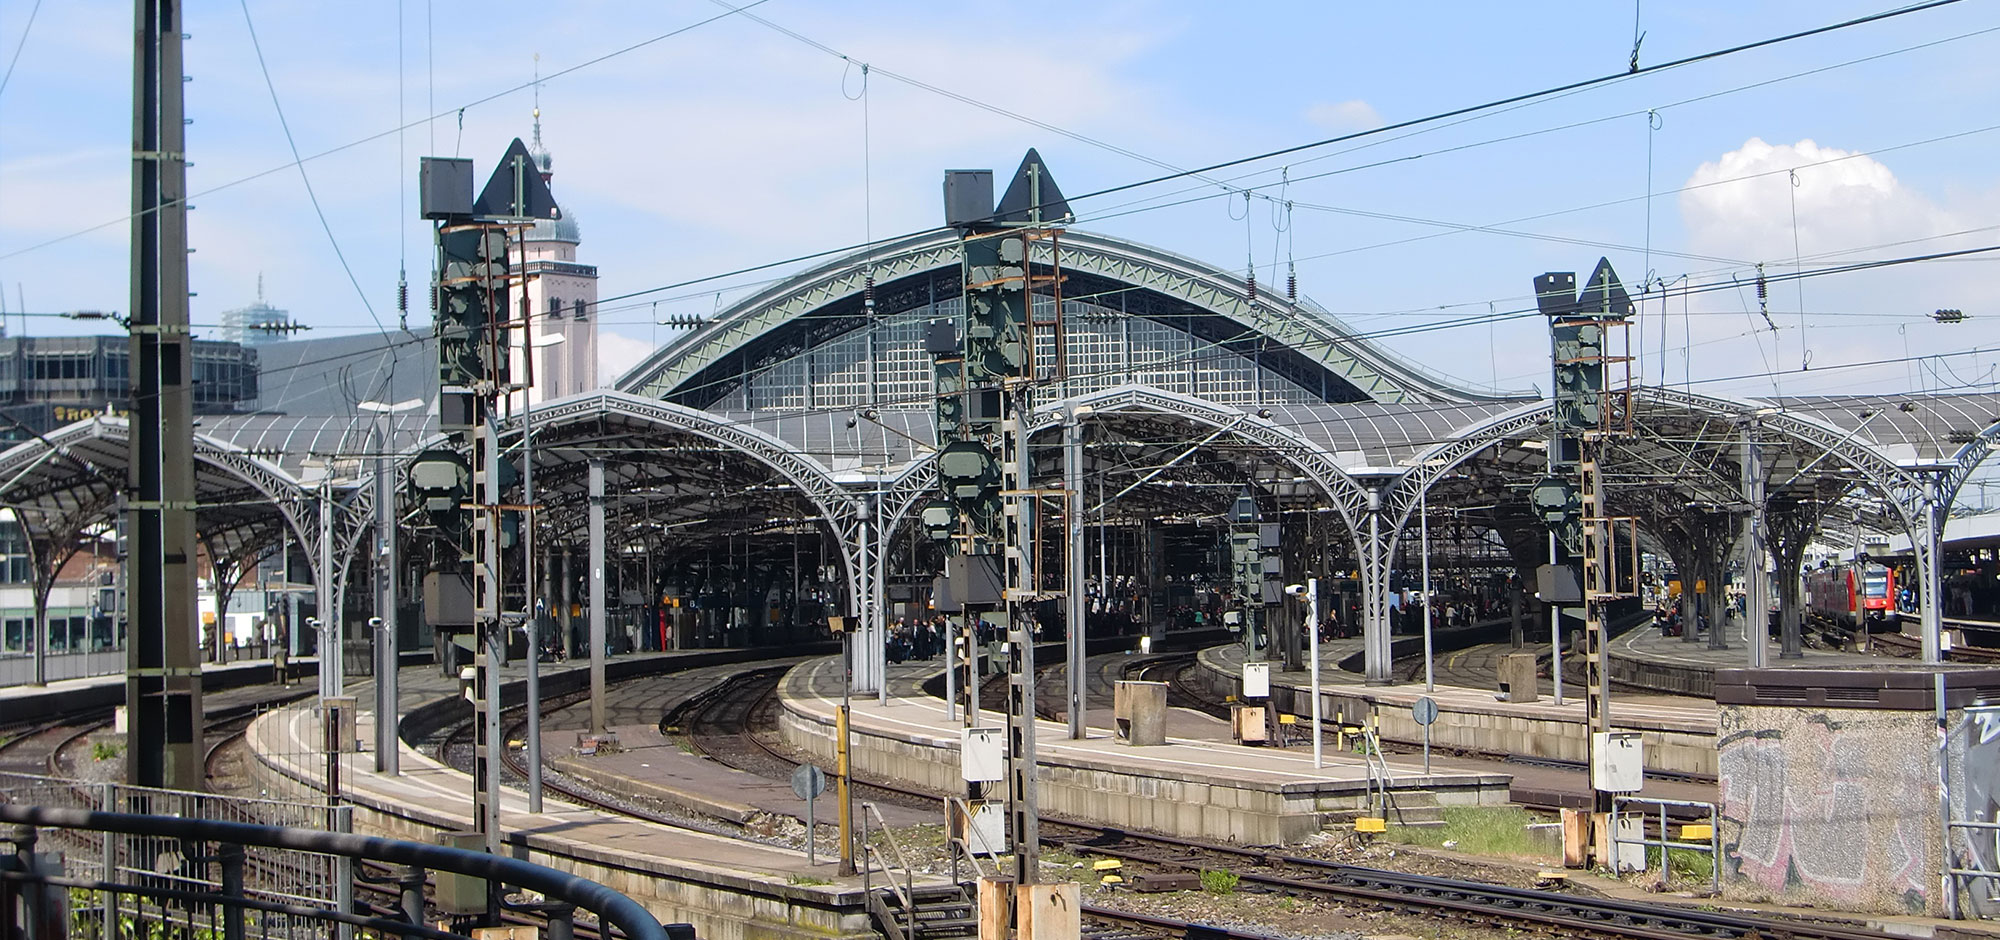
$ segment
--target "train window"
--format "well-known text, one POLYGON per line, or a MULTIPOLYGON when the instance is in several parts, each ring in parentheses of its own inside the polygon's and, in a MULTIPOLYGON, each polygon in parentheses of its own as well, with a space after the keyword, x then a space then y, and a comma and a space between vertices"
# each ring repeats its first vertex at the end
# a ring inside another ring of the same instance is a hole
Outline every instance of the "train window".
POLYGON ((1871 568, 1865 572, 1863 580, 1863 590, 1864 596, 1874 598, 1887 597, 1888 574, 1886 569, 1880 568, 1871 568))

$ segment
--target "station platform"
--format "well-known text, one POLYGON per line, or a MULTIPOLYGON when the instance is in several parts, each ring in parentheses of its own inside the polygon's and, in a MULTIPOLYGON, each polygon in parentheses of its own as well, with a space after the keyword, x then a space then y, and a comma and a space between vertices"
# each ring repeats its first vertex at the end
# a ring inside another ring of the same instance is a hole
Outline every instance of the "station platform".
MULTIPOLYGON (((543 721, 543 758, 549 769, 618 793, 651 799, 678 809, 719 818, 754 828, 771 826, 778 819, 806 820, 805 802, 795 795, 788 780, 746 772, 699 753, 690 752, 661 732, 661 717, 691 702, 716 693, 745 671, 741 664, 689 669, 622 683, 606 699, 606 730, 617 737, 618 748, 584 757, 575 753, 575 744, 589 728, 590 705, 586 700, 547 713, 543 721)), ((838 795, 831 786, 814 801, 813 812, 821 859, 837 856, 838 795)), ((941 823, 942 807, 922 812, 895 803, 876 806, 882 820, 895 827, 941 823)), ((760 667, 790 668, 805 660, 804 656, 761 661, 760 667)))
MULTIPOLYGON (((529 813, 524 792, 502 787, 499 826, 513 855, 597 881, 636 899, 664 921, 693 923, 702 937, 723 940, 862 938, 875 936, 858 877, 839 877, 830 858, 809 866, 803 851, 658 824, 576 806, 549 793, 540 814, 529 813)), ((373 752, 345 753, 337 763, 341 799, 354 808, 354 831, 430 843, 442 833, 473 830, 472 777, 437 762, 406 741, 401 744, 399 775, 376 774, 373 752)), ((256 782, 271 794, 313 801, 323 799, 329 765, 316 709, 302 706, 275 710, 256 720, 247 735, 256 782)), ((770 654, 768 650, 707 650, 612 657, 616 673, 627 677, 757 659, 770 654)), ((407 716, 457 703, 457 684, 431 668, 405 668, 399 676, 407 716)), ((587 684, 588 663, 542 664, 544 690, 587 684)), ((348 686, 362 704, 356 738, 367 748, 374 741, 369 682, 348 686)), ((503 702, 519 694, 526 668, 520 663, 502 669, 503 702)))
MULTIPOLYGON (((1066 724, 1036 721, 1041 811, 1051 816, 1176 835, 1262 845, 1286 845, 1320 832, 1326 825, 1365 815, 1379 778, 1365 757, 1326 748, 1323 768, 1315 768, 1309 742, 1286 749, 1233 744, 1225 721, 1175 708, 1165 746, 1132 748, 1116 737, 1108 709, 1091 711, 1085 740, 1070 740, 1066 724)), ((947 704, 924 693, 922 685, 941 671, 941 663, 909 663, 889 667, 887 705, 872 696, 855 696, 850 709, 851 755, 858 776, 898 780, 939 793, 963 792, 958 753, 964 723, 947 717, 947 704)), ((794 668, 781 685, 780 731, 788 745, 826 761, 834 757, 836 713, 842 696, 839 660, 825 657, 794 668)), ((1431 774, 1405 757, 1386 761, 1390 823, 1401 813, 1414 817, 1441 804, 1505 805, 1511 778, 1503 773, 1453 771, 1434 763, 1431 774)), ((983 709, 982 726, 1004 727, 1004 713, 983 709)))
MULTIPOLYGON (((1714 699, 1714 670, 1747 667, 1748 650, 1741 639, 1739 626, 1733 619, 1723 628, 1730 646, 1726 649, 1709 649, 1706 636, 1690 641, 1680 636, 1662 636, 1657 628, 1637 627, 1607 643, 1613 682, 1623 686, 1667 694, 1714 699)), ((1800 658, 1780 659, 1776 642, 1767 647, 1767 668, 1832 669, 1893 664, 1899 660, 1880 654, 1804 649, 1800 658)))
MULTIPOLYGON (((1579 762, 1587 759, 1588 729, 1582 690, 1574 688, 1561 706, 1546 698, 1531 703, 1499 702, 1493 689, 1439 685, 1427 694, 1421 682, 1368 687, 1362 676, 1334 666, 1346 654, 1344 644, 1359 649, 1361 639, 1322 642, 1320 678, 1323 716, 1329 721, 1373 725, 1386 741, 1415 745, 1424 739, 1424 728, 1413 719, 1412 706, 1426 694, 1439 705, 1439 719, 1429 728, 1432 746, 1461 752, 1579 762)), ((1678 696, 1636 694, 1613 695, 1611 712, 1614 728, 1641 732, 1647 767, 1653 772, 1711 778, 1716 774, 1715 740, 1717 721, 1714 702, 1678 696)), ((1202 650, 1188 676, 1216 697, 1240 695, 1244 650, 1238 643, 1202 650)), ((1311 715, 1310 674, 1305 671, 1274 671, 1269 678, 1278 709, 1304 717, 1311 715)))
MULTIPOLYGON (((78 711, 107 709, 125 703, 125 676, 121 673, 56 680, 43 685, 21 684, 0 687, 0 712, 8 716, 39 715, 53 716, 78 711)), ((202 667, 204 691, 212 691, 272 683, 275 677, 272 661, 267 659, 244 659, 221 664, 209 663, 202 667)), ((289 659, 287 671, 294 682, 304 679, 310 682, 317 672, 317 659, 313 657, 289 659)))

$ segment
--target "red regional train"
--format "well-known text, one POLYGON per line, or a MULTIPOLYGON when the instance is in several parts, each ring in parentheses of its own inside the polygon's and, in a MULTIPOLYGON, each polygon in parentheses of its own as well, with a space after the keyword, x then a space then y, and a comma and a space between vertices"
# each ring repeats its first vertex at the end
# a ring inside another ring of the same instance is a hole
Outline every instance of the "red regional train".
POLYGON ((1856 630, 1865 626, 1870 631, 1879 630, 1895 609, 1895 588, 1893 570, 1878 564, 1855 565, 1850 563, 1827 566, 1811 571, 1807 579, 1808 607, 1815 617, 1848 630, 1856 630), (1858 610, 1862 623, 1855 622, 1858 610))

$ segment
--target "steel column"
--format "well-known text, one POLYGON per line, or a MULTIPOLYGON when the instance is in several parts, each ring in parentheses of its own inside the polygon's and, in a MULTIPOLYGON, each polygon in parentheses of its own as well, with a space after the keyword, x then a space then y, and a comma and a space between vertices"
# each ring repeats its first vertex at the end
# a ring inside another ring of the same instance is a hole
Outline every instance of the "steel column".
POLYGON ((399 641, 397 620, 398 536, 395 485, 395 474, 390 415, 386 411, 378 417, 378 454, 375 471, 375 487, 377 543, 377 616, 380 626, 377 638, 378 661, 376 681, 376 772, 393 775, 400 773, 399 731, 400 715, 399 676, 399 641))
POLYGON ((1066 550, 1064 562, 1067 647, 1068 723, 1071 740, 1084 740, 1087 735, 1087 724, 1085 719, 1087 688, 1085 644, 1086 604, 1084 577, 1084 553, 1082 427, 1073 409, 1065 416, 1064 429, 1065 511, 1066 550))
POLYGON ((188 313, 181 5, 171 0, 138 0, 135 19, 130 356, 130 461, 127 498, 128 576, 126 701, 131 719, 125 778, 134 785, 200 790, 205 787, 200 720, 203 711, 197 643, 191 345, 188 313))
POLYGON ((606 590, 604 569, 605 563, 605 462, 593 457, 588 466, 588 527, 589 549, 588 570, 590 706, 591 733, 598 736, 605 733, 605 697, 606 590))
POLYGON ((1746 663, 1749 668, 1766 667, 1769 636, 1768 591, 1765 534, 1765 482, 1759 440, 1759 423, 1753 420, 1744 425, 1741 449, 1742 485, 1747 508, 1744 524, 1743 560, 1745 576, 1745 636, 1748 652, 1746 663))
MULTIPOLYGON (((536 552, 535 530, 536 526, 534 473, 535 459, 532 414, 533 406, 528 392, 524 392, 522 416, 523 505, 521 538, 523 551, 526 652, 526 762, 528 766, 528 810, 533 815, 543 811, 543 787, 541 733, 541 703, 539 662, 542 645, 543 609, 538 578, 541 570, 536 552)), ((531 369, 535 351, 531 328, 524 349, 531 369)))

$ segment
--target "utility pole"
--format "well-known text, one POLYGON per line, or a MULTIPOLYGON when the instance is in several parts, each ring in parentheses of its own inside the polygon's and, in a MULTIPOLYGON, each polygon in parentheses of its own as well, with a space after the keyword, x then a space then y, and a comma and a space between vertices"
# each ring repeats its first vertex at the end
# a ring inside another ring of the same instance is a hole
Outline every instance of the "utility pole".
POLYGON ((1078 741, 1087 738, 1086 714, 1088 685, 1086 674, 1086 600, 1084 558, 1083 434, 1078 409, 1073 408, 1064 415, 1064 489, 1066 496, 1063 512, 1066 550, 1064 560, 1067 655, 1067 713, 1070 738, 1078 741))
POLYGON ((200 719, 203 713, 195 604, 194 487, 191 346, 187 289, 186 188, 181 5, 171 0, 140 0, 135 5, 130 362, 131 383, 127 512, 128 556, 126 701, 131 721, 125 775, 129 784, 197 791, 205 788, 200 719))
POLYGON ((1609 516, 1599 465, 1610 443, 1631 433, 1630 357, 1609 354, 1606 331, 1625 326, 1634 306, 1608 261, 1601 258, 1579 296, 1573 273, 1549 273, 1534 279, 1539 310, 1550 318, 1553 352, 1555 431, 1550 446, 1551 470, 1565 466, 1576 474, 1576 484, 1553 474, 1535 487, 1533 502, 1558 539, 1576 546, 1582 562, 1582 598, 1585 616, 1584 649, 1586 713, 1591 734, 1589 754, 1593 775, 1593 813, 1608 813, 1614 793, 1603 788, 1600 767, 1610 734, 1609 672, 1605 658, 1606 611, 1611 600, 1637 592, 1636 525, 1627 543, 1633 558, 1621 572, 1613 550, 1615 527, 1634 520, 1609 516), (1607 391, 1607 365, 1626 364, 1629 371, 1622 386, 1607 391), (1622 591, 1624 576, 1631 578, 1632 591, 1622 591))
MULTIPOLYGON (((435 526, 445 529, 459 550, 443 575, 469 579, 473 604, 469 618, 475 638, 474 695, 484 719, 476 723, 474 817, 487 851, 498 855, 503 848, 499 829, 500 685, 497 669, 505 658, 504 599, 501 558, 502 496, 510 484, 511 468, 502 460, 495 423, 498 402, 510 387, 511 328, 525 323, 512 320, 510 244, 516 232, 536 219, 555 219, 560 213, 523 143, 515 138, 476 200, 470 159, 423 158, 419 197, 424 218, 437 222, 436 335, 439 355, 440 425, 449 446, 420 455, 412 464, 411 477, 435 526)), ((489 897, 489 914, 497 913, 497 898, 489 897)))
POLYGON ((964 315, 962 320, 930 323, 925 344, 935 358, 941 497, 924 510, 925 529, 952 544, 948 578, 954 599, 965 604, 969 622, 980 605, 994 603, 992 583, 999 582, 1010 651, 1006 738, 1006 775, 1016 884, 1027 887, 1039 882, 1039 840, 1036 786, 1035 667, 1035 605, 1065 592, 1046 590, 1038 575, 1038 521, 1043 498, 1074 498, 1068 490, 1035 490, 1028 436, 1032 429, 1039 329, 1049 329, 1057 380, 1062 377, 1063 349, 1059 226, 1071 217, 1066 203, 1036 152, 1031 149, 995 209, 991 171, 948 171, 945 184, 946 222, 959 231, 964 257, 964 315), (1050 273, 1036 274, 1032 260, 1038 243, 1049 242, 1050 273), (1034 304, 1037 286, 1050 288, 1051 318, 1040 318, 1034 304))
POLYGON ((588 505, 587 512, 588 540, 587 579, 590 704, 591 735, 601 736, 606 733, 605 685, 606 606, 605 561, 605 464, 602 458, 591 458, 588 468, 588 505))

